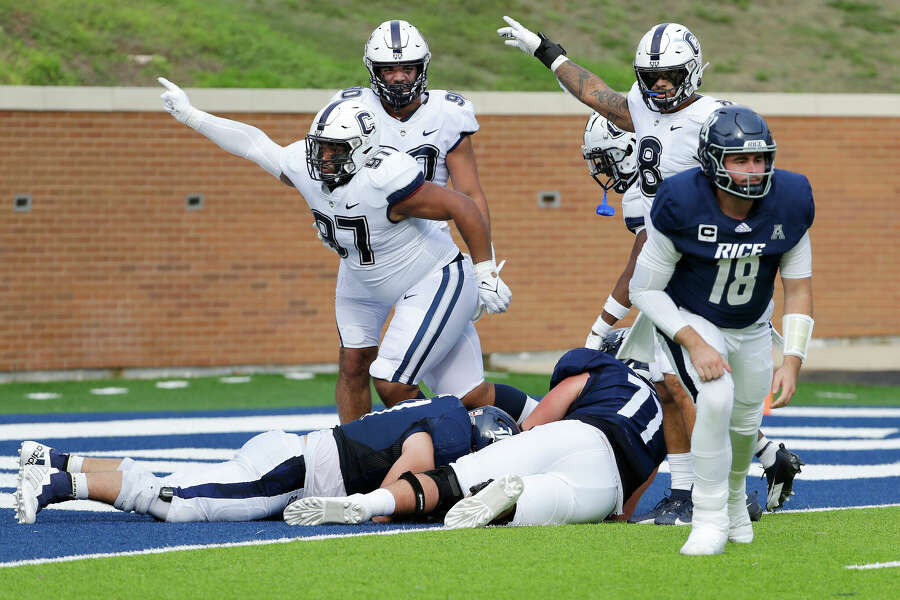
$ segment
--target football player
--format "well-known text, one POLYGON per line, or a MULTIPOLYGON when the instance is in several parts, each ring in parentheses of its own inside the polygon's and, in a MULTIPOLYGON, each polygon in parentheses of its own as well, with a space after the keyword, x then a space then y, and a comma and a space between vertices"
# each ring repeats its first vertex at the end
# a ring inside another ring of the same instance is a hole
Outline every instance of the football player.
MULTIPOLYGON (((603 336, 629 312, 631 304, 627 291, 627 277, 634 271, 634 262, 647 238, 643 223, 653 204, 657 188, 665 178, 698 165, 699 129, 713 111, 731 103, 697 93, 705 66, 699 40, 686 26, 675 23, 657 24, 644 34, 637 47, 633 65, 637 79, 627 94, 616 93, 599 77, 568 59, 564 49, 541 33, 535 34, 510 17, 503 16, 508 26, 496 30, 506 43, 536 57, 555 74, 559 82, 578 99, 624 131, 634 132, 638 177, 634 193, 639 193, 644 214, 632 218, 628 226, 635 234, 634 244, 623 274, 591 329, 585 346, 596 348, 603 336)), ((690 397, 664 363, 661 349, 657 354, 666 385, 681 414, 682 428, 670 420, 681 439, 679 443, 670 438, 670 466, 674 483, 672 493, 651 514, 643 515, 642 522, 660 520, 665 523, 689 522, 692 508, 689 491, 693 481, 693 472, 687 451, 693 418, 690 397)), ((768 508, 778 508, 790 494, 794 475, 798 472, 801 460, 785 449, 775 447, 762 435, 756 448, 769 480, 768 508)))
MULTIPOLYGON (((490 228, 490 217, 486 200, 480 184, 471 137, 479 128, 472 103, 457 93, 439 89, 427 90, 427 73, 431 57, 427 43, 416 27, 404 20, 390 20, 381 24, 373 31, 364 47, 364 63, 369 73, 370 87, 350 87, 336 93, 331 100, 352 99, 367 106, 379 124, 381 144, 406 153, 416 159, 426 181, 443 186, 452 178, 453 189, 472 198, 490 228)), ((336 402, 340 419, 345 423, 372 409, 368 369, 377 356, 380 335, 392 304, 380 301, 348 274, 346 266, 342 263, 337 277, 335 310, 340 340, 339 366, 336 402)), ((486 383, 478 386, 477 393, 483 397, 478 404, 494 403, 523 420, 535 403, 512 386, 486 383)), ((477 332, 472 328, 473 347, 478 347, 477 332)), ((471 364, 471 371, 478 371, 482 366, 471 364)), ((481 357, 473 354, 472 359, 481 362, 481 357)))
POLYGON ((496 407, 485 407, 469 414, 456 396, 440 396, 401 403, 393 408, 368 414, 353 422, 301 435, 276 431, 259 434, 244 444, 230 461, 177 472, 164 477, 157 476, 132 459, 93 458, 59 451, 39 442, 27 441, 21 444, 15 508, 18 523, 34 523, 37 513, 47 505, 77 499, 91 499, 103 502, 123 511, 150 515, 166 522, 247 521, 279 516, 290 501, 308 495, 363 493, 391 483, 408 470, 426 471, 490 444, 501 436, 519 432, 511 418, 496 407))
MULTIPOLYGON (((500 278, 491 252, 489 227, 474 202, 467 196, 426 181, 414 157, 379 144, 380 126, 369 108, 354 99, 331 102, 316 114, 306 139, 282 148, 254 126, 218 117, 192 107, 186 94, 172 82, 159 78, 166 91, 162 95, 165 108, 179 121, 188 125, 230 153, 253 160, 273 176, 298 189, 309 206, 321 238, 338 252, 346 274, 377 303, 395 310, 369 371, 386 407, 422 394, 417 383, 423 380, 434 393, 457 395, 469 408, 493 403, 484 377, 480 341, 471 320, 479 301, 489 313, 505 312, 511 298, 510 290, 500 278), (464 258, 441 220, 453 220, 467 244, 475 264, 464 258)), ((520 412, 527 402, 527 395, 517 390, 520 412)))
POLYGON ((550 390, 524 424, 522 433, 461 458, 428 474, 407 474, 385 490, 346 497, 309 497, 292 504, 284 512, 289 524, 357 523, 375 516, 418 517, 434 511, 447 512, 443 523, 450 528, 483 526, 499 518, 513 525, 541 525, 598 522, 610 517, 620 519, 628 517, 665 456, 661 409, 652 384, 634 370, 605 352, 580 347, 565 354, 556 365, 550 383, 550 390), (463 499, 470 490, 475 495, 463 499))
POLYGON ((812 331, 811 245, 808 231, 814 219, 814 203, 809 182, 805 176, 773 168, 776 145, 764 118, 744 106, 727 106, 716 109, 702 127, 699 137, 701 166, 668 178, 661 183, 647 223, 649 236, 639 255, 630 285, 630 299, 642 311, 626 343, 630 356, 653 356, 655 336, 696 404, 696 417, 691 440, 691 454, 696 477, 692 493, 693 513, 691 532, 680 552, 691 556, 723 553, 726 542, 751 543, 753 531, 745 503, 746 477, 755 446, 765 398, 770 391, 775 395, 774 408, 790 403, 812 331), (784 291, 784 363, 772 376, 772 341, 769 320, 773 310, 772 295, 776 273, 780 272, 784 291))

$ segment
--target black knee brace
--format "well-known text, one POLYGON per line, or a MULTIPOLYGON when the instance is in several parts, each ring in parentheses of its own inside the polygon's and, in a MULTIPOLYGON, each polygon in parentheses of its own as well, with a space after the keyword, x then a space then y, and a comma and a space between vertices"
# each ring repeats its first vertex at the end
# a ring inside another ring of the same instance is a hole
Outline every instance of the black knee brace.
POLYGON ((433 479, 438 489, 439 497, 435 512, 445 512, 464 497, 458 480, 452 468, 448 466, 440 466, 435 469, 427 471, 423 474, 433 479))
POLYGON ((425 496, 423 488, 416 476, 411 471, 407 471, 400 475, 400 479, 407 481, 412 487, 415 497, 415 507, 413 517, 421 517, 425 512, 425 496))

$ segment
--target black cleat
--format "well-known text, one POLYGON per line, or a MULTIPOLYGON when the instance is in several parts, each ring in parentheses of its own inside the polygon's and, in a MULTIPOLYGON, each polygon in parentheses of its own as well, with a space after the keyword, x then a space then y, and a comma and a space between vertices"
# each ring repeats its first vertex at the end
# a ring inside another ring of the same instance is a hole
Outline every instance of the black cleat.
POLYGON ((764 510, 758 501, 758 492, 755 491, 747 495, 746 504, 749 516, 751 521, 759 521, 763 514, 764 510))
POLYGON ((692 515, 692 509, 691 492, 684 490, 671 490, 668 496, 663 497, 654 508, 644 514, 634 515, 626 521, 630 523, 649 524, 690 524, 690 520, 692 515), (679 514, 681 517, 681 523, 676 523, 679 514), (686 515, 684 514, 685 506, 687 511, 686 515))
POLYGON ((767 479, 768 489, 766 507, 769 511, 773 511, 782 506, 793 493, 793 481, 796 475, 801 472, 801 467, 806 464, 795 454, 786 449, 782 442, 776 452, 774 465, 764 469, 764 475, 767 479))

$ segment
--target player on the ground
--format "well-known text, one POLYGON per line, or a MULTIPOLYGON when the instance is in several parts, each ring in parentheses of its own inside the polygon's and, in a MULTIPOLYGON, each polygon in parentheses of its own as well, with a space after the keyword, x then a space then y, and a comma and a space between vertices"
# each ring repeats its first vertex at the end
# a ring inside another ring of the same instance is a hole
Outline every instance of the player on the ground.
MULTIPOLYGON (((298 189, 309 206, 321 237, 338 252, 347 274, 378 303, 393 307, 394 313, 370 369, 377 391, 387 407, 422 394, 418 382, 423 380, 434 393, 460 396, 467 407, 481 406, 493 402, 484 378, 480 342, 471 320, 479 301, 491 313, 506 311, 511 295, 491 255, 489 227, 474 202, 466 196, 426 181, 412 156, 379 144, 379 127, 370 109, 353 99, 329 103, 315 116, 307 138, 283 148, 253 126, 215 116, 192 107, 185 93, 170 81, 160 78, 167 91, 162 94, 165 108, 178 120, 193 128, 230 153, 253 160, 273 176, 298 189), (441 220, 453 220, 467 244, 475 264, 465 260, 441 220)), ((519 412, 526 406, 527 396, 520 392, 519 412)))
MULTIPOLYGON (((563 48, 542 34, 535 34, 511 18, 503 17, 509 26, 498 29, 498 34, 506 39, 505 43, 536 57, 555 74, 560 83, 578 99, 623 130, 635 132, 638 181, 634 185, 640 194, 644 215, 649 214, 658 187, 665 178, 698 165, 698 135, 702 125, 714 110, 730 103, 697 93, 705 66, 699 40, 686 26, 675 23, 661 23, 648 30, 637 45, 634 62, 636 81, 626 95, 614 91, 599 77, 568 59, 563 48)), ((692 508, 689 497, 694 475, 688 449, 692 418, 690 398, 672 374, 661 364, 666 384, 675 403, 682 410, 680 433, 667 426, 673 491, 652 513, 638 518, 670 522, 689 521, 692 508), (682 435, 679 443, 674 442, 674 435, 682 435)), ((599 341, 631 309, 626 284, 634 268, 634 262, 647 238, 640 218, 635 211, 628 227, 636 233, 628 264, 592 328, 586 346, 595 348, 599 341)), ((758 457, 769 470, 769 509, 777 508, 790 495, 794 476, 798 472, 801 461, 785 449, 775 448, 763 435, 757 443, 758 457)))
MULTIPOLYGON (((416 159, 426 181, 445 187, 452 179, 453 189, 472 198, 490 228, 489 210, 479 179, 471 136, 480 129, 472 103, 456 92, 438 89, 427 90, 427 73, 431 57, 427 43, 416 27, 404 20, 390 20, 381 24, 373 31, 364 47, 364 63, 369 73, 370 87, 353 87, 336 92, 331 101, 350 99, 358 101, 370 109, 380 127, 380 143, 406 153, 416 159)), ((345 423, 372 409, 368 370, 377 356, 380 335, 392 304, 380 301, 348 274, 345 264, 340 264, 335 295, 335 311, 340 341, 339 367, 336 400, 339 417, 345 423)), ((478 386, 479 404, 496 404, 523 419, 535 404, 517 389, 507 385, 485 383, 478 386)), ((471 329, 473 347, 479 347, 476 330, 471 329)))
POLYGON ((273 430, 247 440, 230 461, 186 469, 161 478, 132 459, 96 458, 58 451, 34 440, 21 443, 16 494, 16 518, 19 523, 33 523, 38 512, 49 504, 78 499, 98 500, 126 512, 132 511, 170 522, 207 521, 248 521, 280 516, 288 502, 306 495, 338 495, 368 492, 390 483, 409 470, 428 471, 492 442, 499 435, 516 432, 497 426, 512 422, 512 418, 493 406, 468 414, 457 397, 441 396, 401 403, 393 408, 368 414, 353 422, 300 435, 273 430))
POLYGON ((386 490, 346 497, 309 497, 289 506, 284 515, 289 524, 357 523, 375 516, 417 517, 436 511, 446 511, 445 525, 452 528, 484 526, 502 514, 502 522, 514 525, 539 525, 596 522, 612 517, 626 519, 653 478, 666 453, 661 429, 662 413, 652 384, 609 353, 580 347, 565 354, 555 367, 548 393, 525 422, 522 433, 452 462, 448 467, 423 474, 409 474, 386 488, 392 500, 385 501, 386 490), (463 496, 475 487, 474 495, 463 500, 463 496))
POLYGON ((630 286, 631 300, 642 312, 620 354, 632 356, 652 356, 656 336, 697 407, 690 452, 696 477, 692 493, 693 511, 691 534, 681 550, 685 554, 721 554, 727 541, 750 543, 754 535, 745 503, 746 479, 762 415, 764 400, 770 390, 777 396, 772 407, 786 406, 795 392, 798 372, 812 332, 811 250, 808 231, 815 215, 811 188, 805 176, 773 168, 776 145, 765 120, 747 107, 729 106, 715 110, 700 132, 700 166, 667 179, 660 186, 647 225, 650 232, 638 258, 630 286), (773 374, 771 325, 773 283, 779 270, 784 288, 784 364, 773 374))

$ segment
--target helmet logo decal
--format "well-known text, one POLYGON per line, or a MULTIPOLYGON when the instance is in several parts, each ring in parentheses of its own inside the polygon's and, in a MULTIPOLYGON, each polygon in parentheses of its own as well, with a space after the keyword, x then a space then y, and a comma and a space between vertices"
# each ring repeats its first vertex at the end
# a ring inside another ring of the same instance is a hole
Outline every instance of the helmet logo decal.
POLYGON ((767 147, 765 140, 759 139, 753 140, 745 140, 743 145, 743 149, 748 150, 760 149, 765 150, 767 147))
POLYGON ((368 135, 372 133, 375 129, 374 118, 372 114, 368 112, 364 111, 359 113, 355 116, 358 122, 364 135, 368 135))
POLYGON ((333 103, 327 107, 323 110, 320 118, 317 124, 317 132, 321 133, 324 128, 331 113, 343 100, 340 100, 333 103))
POLYGON ((693 33, 689 31, 685 31, 684 40, 693 50, 695 56, 699 55, 700 51, 700 46, 699 41, 693 33))

